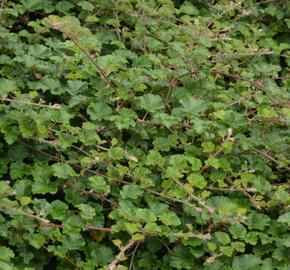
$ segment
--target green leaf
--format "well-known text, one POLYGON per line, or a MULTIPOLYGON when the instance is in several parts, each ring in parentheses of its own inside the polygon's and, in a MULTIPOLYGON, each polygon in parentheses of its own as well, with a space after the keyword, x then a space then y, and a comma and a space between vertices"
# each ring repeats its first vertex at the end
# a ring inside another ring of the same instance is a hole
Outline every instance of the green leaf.
POLYGON ((184 175, 180 173, 179 170, 174 167, 168 167, 166 170, 165 176, 168 178, 175 179, 176 177, 176 179, 184 177, 182 176, 184 175))
POLYGON ((50 182, 48 179, 42 178, 35 180, 32 185, 32 190, 33 194, 44 194, 49 193, 53 194, 57 192, 58 188, 56 184, 57 183, 50 182))
POLYGON ((284 203, 286 203, 290 200, 290 196, 288 192, 286 190, 280 189, 276 191, 273 196, 273 200, 284 203))
POLYGON ((51 203, 51 205, 50 214, 53 218, 61 221, 65 219, 68 209, 68 205, 63 202, 59 200, 56 200, 51 203))
POLYGON ((119 111, 119 115, 115 115, 110 117, 109 119, 115 123, 118 129, 126 129, 130 127, 130 126, 134 127, 135 125, 135 121, 138 117, 136 113, 133 110, 125 108, 123 108, 119 111))
POLYGON ((186 156, 186 158, 189 162, 191 164, 191 168, 193 171, 197 171, 202 167, 202 163, 200 159, 194 157, 190 157, 186 156))
POLYGON ((82 1, 76 5, 82 6, 80 7, 83 9, 89 11, 93 11, 94 7, 93 4, 88 1, 82 1))
POLYGON ((199 43, 208 48, 213 46, 211 45, 213 44, 211 38, 207 36, 203 35, 200 35, 202 36, 199 36, 199 43))
POLYGON ((113 259, 113 254, 112 250, 108 247, 104 245, 100 245, 89 252, 93 260, 96 265, 103 266, 109 264, 113 259))
POLYGON ((264 194, 268 192, 272 189, 271 185, 267 180, 262 177, 257 177, 250 182, 252 182, 254 187, 262 194, 264 194))
POLYGON ((0 81, 0 95, 2 98, 6 97, 9 92, 13 92, 16 91, 17 87, 16 83, 15 82, 15 81, 7 79, 1 78, 0 81))
POLYGON ((4 246, 0 246, 0 256, 1 260, 6 261, 10 261, 15 256, 13 251, 11 249, 4 246))
POLYGON ((169 128, 173 126, 178 124, 179 119, 177 117, 161 112, 157 112, 154 114, 154 118, 151 120, 154 122, 158 122, 162 123, 165 127, 169 128))
POLYGON ((285 235, 285 237, 279 241, 278 240, 279 244, 280 244, 288 248, 290 247, 290 236, 289 235, 285 235))
POLYGON ((208 249, 213 252, 217 249, 217 247, 216 243, 210 242, 208 242, 207 245, 208 249))
POLYGON ((207 105, 204 100, 196 99, 193 97, 188 97, 180 100, 180 104, 181 102, 183 112, 188 114, 192 115, 202 112, 206 111, 207 105))
POLYGON ((153 143, 156 150, 169 151, 172 146, 176 145, 177 141, 176 137, 172 135, 171 135, 167 137, 158 137, 154 139, 153 143))
POLYGON ((64 248, 66 248, 68 250, 77 250, 85 246, 86 243, 85 242, 81 235, 77 233, 73 233, 75 234, 70 234, 65 236, 64 239, 64 243, 63 241, 64 248))
POLYGON ((206 161, 206 165, 211 166, 216 169, 219 169, 221 166, 220 160, 216 158, 211 157, 207 160, 206 161))
POLYGON ((68 80, 68 88, 70 93, 74 95, 78 95, 77 94, 86 90, 87 90, 87 83, 84 82, 79 80, 68 80))
POLYGON ((224 232, 215 232, 214 235, 218 242, 219 242, 224 245, 230 243, 230 238, 228 234, 224 232))
POLYGON ((236 223, 238 224, 231 224, 230 228, 229 229, 231 233, 233 238, 236 239, 246 239, 247 230, 246 229, 242 224, 236 223))
POLYGON ((146 224, 144 228, 145 230, 150 232, 161 233, 161 229, 160 226, 159 226, 155 223, 150 223, 146 224))
POLYGON ((110 106, 109 107, 106 103, 100 102, 92 102, 89 106, 87 110, 87 112, 92 120, 100 120, 104 119, 112 114, 113 111, 112 110, 110 106))
POLYGON ((144 208, 145 209, 139 209, 141 208, 137 209, 136 209, 135 213, 135 217, 136 219, 147 223, 151 223, 156 221, 157 219, 153 212, 148 209, 144 208))
POLYGON ((56 6, 56 10, 61 11, 59 12, 65 13, 67 12, 74 7, 74 4, 68 1, 61 1, 57 3, 56 6))
POLYGON ((222 246, 221 248, 220 246, 220 251, 224 254, 229 257, 232 257, 234 250, 234 248, 230 246, 222 246))
POLYGON ((167 226, 179 226, 181 223, 180 219, 178 217, 175 213, 167 211, 167 213, 163 213, 158 217, 162 223, 163 223, 167 226))
POLYGON ((52 165, 53 173, 53 175, 60 178, 65 179, 71 176, 75 176, 77 175, 70 165, 69 164, 61 163, 56 163, 52 165))
POLYGON ((80 139, 84 144, 85 145, 93 145, 97 143, 101 142, 101 140, 97 133, 97 131, 98 127, 92 123, 90 122, 84 122, 82 126, 82 132, 80 135, 80 139))
POLYGON ((37 83, 36 88, 45 91, 49 91, 53 94, 58 95, 62 94, 64 91, 59 89, 61 86, 59 81, 51 77, 47 76, 45 76, 41 81, 37 83))
POLYGON ((198 9, 193 5, 194 4, 188 1, 184 1, 181 6, 180 8, 180 12, 190 15, 198 15, 199 12, 198 9))
POLYGON ((5 128, 4 132, 2 130, 0 131, 4 133, 4 134, 5 141, 10 145, 12 145, 17 139, 19 134, 16 130, 11 127, 6 127, 8 128, 5 128))
POLYGON ((9 185, 3 181, 1 181, 0 184, 0 198, 1 198, 5 197, 7 193, 11 190, 9 185))
POLYGON ((194 174, 190 174, 187 179, 190 184, 194 187, 198 187, 200 189, 204 189, 206 187, 207 183, 207 182, 202 175, 194 174))
POLYGON ((135 240, 144 240, 145 237, 143 237, 145 236, 139 233, 135 233, 137 234, 132 235, 132 239, 135 240))
POLYGON ((126 68, 127 60, 123 56, 114 54, 113 55, 107 54, 109 55, 106 55, 98 57, 97 62, 98 66, 109 74, 113 72, 119 71, 124 69, 126 68))
POLYGON ((102 192, 106 193, 110 191, 110 187, 106 182, 102 176, 91 176, 93 177, 89 177, 88 181, 89 179, 90 186, 93 190, 94 191, 98 193, 98 192, 102 192))
POLYGON ((24 6, 27 10, 34 11, 38 9, 42 8, 43 4, 44 3, 40 0, 24 0, 22 1, 24 6))
POLYGON ((94 208, 87 204, 80 204, 75 206, 80 210, 80 216, 85 220, 91 220, 96 216, 96 212, 94 208))
POLYGON ((46 240, 44 236, 40 234, 34 234, 29 237, 29 242, 33 247, 37 249, 41 248, 46 241, 46 240))
POLYGON ((192 257, 188 248, 182 246, 178 246, 174 248, 172 256, 170 256, 170 265, 171 269, 190 269, 192 266, 192 257))
POLYGON ((101 0, 32 0, 0 1, 0 148, 0 241, 5 250, 0 251, 0 269, 13 269, 33 270, 49 268, 69 269, 104 270, 117 258, 121 260, 115 268, 198 270, 289 270, 289 189, 288 185, 290 108, 288 103, 290 84, 289 29, 290 23, 287 1, 152 0, 148 1, 124 0, 109 1, 101 0))
POLYGON ((125 185, 120 193, 123 199, 131 199, 135 200, 141 196, 142 196, 143 192, 140 188, 139 186, 133 184, 131 185, 125 185))
POLYGON ((235 214, 238 208, 237 204, 235 204, 232 200, 227 197, 221 196, 212 196, 209 200, 210 204, 218 210, 221 215, 230 216, 235 214))
POLYGON ((212 152, 215 150, 215 145, 211 142, 203 142, 202 144, 203 152, 207 153, 212 152))
POLYGON ((265 258, 267 259, 263 260, 263 262, 261 266, 261 270, 270 270, 274 269, 273 263, 271 258, 265 258))
POLYGON ((0 269, 3 270, 14 270, 15 269, 13 265, 12 267, 12 265, 2 261, 0 261, 0 269))
POLYGON ((140 98, 140 104, 141 108, 142 108, 150 112, 154 113, 163 109, 164 107, 164 103, 163 105, 162 99, 159 95, 147 94, 140 98))
POLYGON ((25 138, 30 138, 34 136, 35 132, 35 127, 33 123, 24 122, 24 120, 21 124, 20 122, 19 128, 24 139, 25 138))
POLYGON ((261 262, 261 260, 260 258, 250 254, 246 254, 244 255, 235 257, 232 264, 233 270, 253 270, 258 268, 261 262))
POLYGON ((270 219, 267 215, 254 212, 250 214, 247 219, 247 224, 250 229, 254 229, 263 230, 266 226, 270 226, 270 219))
POLYGON ((20 196, 20 201, 21 205, 26 205, 30 203, 31 203, 31 198, 27 196, 22 196, 21 198, 20 196))
POLYGON ((138 225, 133 223, 126 223, 124 224, 128 232, 131 233, 131 234, 136 232, 139 231, 138 225))
POLYGON ((278 222, 285 223, 289 226, 290 226, 290 212, 286 212, 285 214, 279 216, 279 218, 277 220, 278 222))
POLYGON ((145 164, 148 165, 154 165, 152 166, 158 165, 156 166, 160 165, 163 166, 164 164, 164 160, 159 152, 155 150, 150 150, 146 157, 146 159, 145 164))
POLYGON ((111 148, 108 152, 109 157, 114 160, 119 160, 123 159, 124 155, 124 150, 120 147, 115 147, 111 148))
POLYGON ((256 245, 258 240, 258 233, 254 231, 252 231, 248 233, 246 238, 245 241, 245 242, 250 244, 252 245, 256 245))
POLYGON ((245 250, 245 244, 242 242, 231 242, 231 246, 237 251, 243 253, 245 250))

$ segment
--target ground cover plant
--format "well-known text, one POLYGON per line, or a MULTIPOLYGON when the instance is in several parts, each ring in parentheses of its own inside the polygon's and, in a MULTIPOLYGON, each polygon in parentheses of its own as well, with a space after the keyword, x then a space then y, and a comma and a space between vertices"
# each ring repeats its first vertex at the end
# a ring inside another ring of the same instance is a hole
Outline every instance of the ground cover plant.
POLYGON ((0 270, 75 269, 121 269, 268 270, 289 270, 290 261, 289 130, 290 113, 289 92, 290 7, 288 1, 220 0, 178 0, 92 0, 82 1, 1 0, 0 8, 0 270))

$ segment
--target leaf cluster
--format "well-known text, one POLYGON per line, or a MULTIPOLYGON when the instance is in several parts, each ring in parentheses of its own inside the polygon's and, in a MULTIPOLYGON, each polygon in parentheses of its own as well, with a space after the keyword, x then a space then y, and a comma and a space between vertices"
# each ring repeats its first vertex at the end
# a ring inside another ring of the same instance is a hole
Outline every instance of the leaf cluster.
POLYGON ((267 270, 288 270, 290 261, 289 126, 290 117, 289 94, 290 78, 289 43, 290 10, 287 1, 211 1, 152 0, 146 1, 124 0, 73 0, 69 1, 16 0, 1 2, 0 14, 0 270, 71 269, 124 269, 267 270))

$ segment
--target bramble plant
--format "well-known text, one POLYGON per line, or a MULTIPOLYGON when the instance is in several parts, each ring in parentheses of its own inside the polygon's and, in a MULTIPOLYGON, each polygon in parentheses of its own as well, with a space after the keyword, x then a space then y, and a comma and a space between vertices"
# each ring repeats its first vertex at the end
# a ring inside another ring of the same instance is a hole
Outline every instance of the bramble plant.
POLYGON ((190 0, 92 0, 82 1, 1 0, 0 8, 0 270, 77 269, 82 270, 113 269, 268 270, 289 270, 290 260, 289 130, 290 114, 289 92, 290 80, 289 42, 290 6, 287 0, 264 1, 246 0, 190 0))

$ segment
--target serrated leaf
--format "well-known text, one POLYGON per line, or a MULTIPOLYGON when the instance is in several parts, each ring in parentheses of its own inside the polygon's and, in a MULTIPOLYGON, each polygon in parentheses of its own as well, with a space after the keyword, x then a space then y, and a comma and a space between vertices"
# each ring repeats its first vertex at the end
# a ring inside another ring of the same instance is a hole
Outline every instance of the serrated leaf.
POLYGON ((96 248, 90 251, 90 254, 93 260, 93 261, 96 265, 103 266, 110 263, 113 259, 113 254, 112 250, 108 247, 104 245, 101 245, 96 248))
POLYGON ((65 179, 71 176, 75 176, 77 175, 76 173, 69 164, 63 163, 56 163, 52 165, 53 173, 53 175, 60 178, 65 179))
POLYGON ((207 153, 212 152, 215 150, 215 145, 211 142, 203 142, 202 144, 203 152, 207 153))
POLYGON ((68 205, 63 202, 59 200, 56 200, 51 203, 50 215, 55 219, 60 220, 64 220, 68 210, 68 205))
POLYGON ((220 232, 215 232, 214 235, 218 242, 219 242, 224 245, 230 243, 230 238, 228 234, 224 232, 222 232, 218 231, 220 232))
POLYGON ((89 106, 87 110, 87 112, 92 120, 101 120, 112 114, 112 110, 110 106, 109 107, 106 103, 100 102, 92 102, 89 106))
POLYGON ((30 246, 31 244, 34 248, 38 249, 42 247, 42 246, 46 241, 45 237, 43 235, 39 234, 33 234, 29 239, 30 246))
POLYGON ((221 248, 220 246, 220 251, 227 256, 230 257, 233 255, 234 249, 233 247, 229 246, 222 246, 221 248))
POLYGON ((24 6, 27 10, 33 11, 39 9, 43 6, 43 4, 41 0, 24 0, 22 1, 24 6))
POLYGON ((139 231, 138 225, 133 223, 125 223, 125 226, 129 233, 134 233, 138 231, 139 231))
POLYGON ((175 213, 167 211, 167 214, 166 212, 161 214, 158 218, 159 218, 161 222, 168 226, 179 226, 181 223, 180 219, 178 217, 175 213))
POLYGON ((133 235, 132 234, 132 239, 135 240, 143 240, 145 238, 144 235, 140 234, 141 233, 137 233, 133 235))
POLYGON ((246 237, 247 231, 245 227, 241 224, 237 223, 238 224, 231 224, 230 228, 229 229, 231 233, 233 238, 236 239, 245 239, 246 237))
POLYGON ((290 226, 290 212, 288 212, 284 214, 279 216, 279 218, 277 220, 278 222, 285 223, 289 226, 290 226))
POLYGON ((196 174, 190 174, 187 179, 190 184, 194 187, 196 187, 200 189, 204 189, 206 187, 207 183, 207 182, 202 175, 196 174))
POLYGON ((20 198, 20 202, 22 205, 26 205, 30 203, 31 202, 31 198, 27 196, 23 196, 20 198))
POLYGON ((123 199, 131 199, 135 200, 143 194, 143 192, 139 186, 133 184, 131 185, 125 185, 120 193, 123 199))
POLYGON ((68 1, 59 1, 56 5, 56 10, 61 11, 59 12, 65 13, 67 12, 74 7, 74 4, 68 1))
POLYGON ((121 248, 122 243, 120 239, 115 239, 112 241, 115 246, 117 246, 120 250, 121 248))
POLYGON ((261 259, 258 257, 250 254, 246 254, 244 255, 235 257, 232 264, 233 270, 253 270, 257 268, 260 264, 261 263, 261 259))
POLYGON ((160 96, 159 95, 147 94, 140 98, 140 106, 144 109, 150 112, 154 113, 163 109, 164 107, 164 105, 160 96))
POLYGON ((0 96, 2 97, 6 97, 6 96, 9 92, 13 92, 17 89, 17 85, 16 85, 15 81, 7 79, 1 78, 0 81, 0 96))
POLYGON ((7 262, 0 261, 0 269, 3 270, 14 270, 15 269, 13 265, 11 264, 5 263, 7 262))
POLYGON ((140 209, 140 208, 135 211, 135 215, 134 215, 136 219, 147 223, 151 223, 156 221, 157 219, 154 213, 148 209, 144 208, 145 209, 140 209))
POLYGON ((65 236, 64 239, 64 243, 63 241, 64 248, 66 248, 68 250, 77 250, 81 248, 86 244, 84 240, 80 234, 76 233, 72 234, 70 234, 65 236))
POLYGON ((263 230, 266 226, 270 226, 270 219, 267 215, 253 212, 253 213, 250 214, 247 219, 247 224, 250 229, 254 229, 263 230))
POLYGON ((80 213, 81 217, 85 220, 92 220, 96 214, 96 212, 94 208, 87 204, 80 204, 76 206, 80 211, 80 213))
POLYGON ((94 8, 93 4, 88 1, 82 1, 77 4, 78 5, 82 7, 82 9, 90 11, 92 11, 94 8))
POLYGON ((244 252, 245 250, 245 244, 242 242, 232 242, 231 245, 236 251, 240 252, 244 252))
POLYGON ((136 113, 133 110, 125 108, 123 108, 119 111, 119 115, 115 115, 110 117, 109 119, 115 123, 118 129, 126 129, 130 127, 130 126, 134 127, 136 125, 135 121, 138 117, 136 113))
POLYGON ((47 76, 41 80, 41 81, 37 83, 36 88, 45 91, 49 91, 53 94, 58 95, 62 94, 64 91, 62 90, 61 92, 60 87, 61 86, 59 81, 54 78, 47 76))
POLYGON ((1 260, 6 261, 10 261, 15 256, 13 251, 9 248, 4 246, 0 246, 0 256, 1 260))
POLYGON ((110 191, 110 187, 106 182, 102 176, 91 176, 93 177, 89 177, 88 181, 89 179, 90 186, 93 190, 94 191, 98 193, 98 192, 102 192, 106 193, 110 191))
POLYGON ((193 115, 202 112, 206 110, 207 106, 206 102, 202 100, 194 98, 195 97, 188 97, 180 100, 180 102, 182 106, 183 112, 187 113, 188 114, 193 115))
POLYGON ((187 155, 186 159, 188 160, 191 165, 192 170, 195 171, 199 170, 202 166, 202 163, 200 159, 193 157, 188 157, 187 155))

